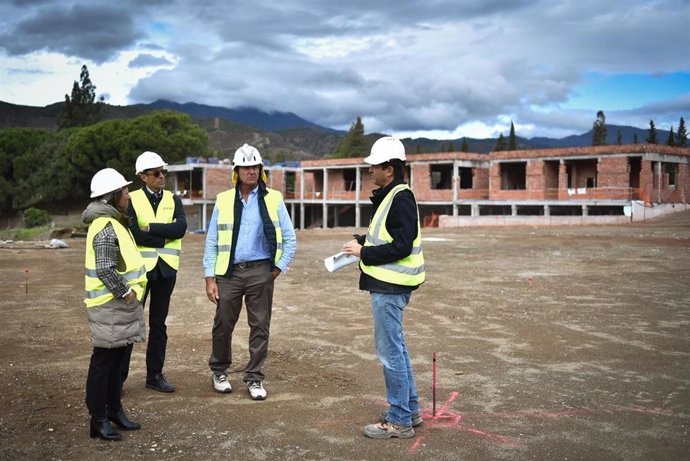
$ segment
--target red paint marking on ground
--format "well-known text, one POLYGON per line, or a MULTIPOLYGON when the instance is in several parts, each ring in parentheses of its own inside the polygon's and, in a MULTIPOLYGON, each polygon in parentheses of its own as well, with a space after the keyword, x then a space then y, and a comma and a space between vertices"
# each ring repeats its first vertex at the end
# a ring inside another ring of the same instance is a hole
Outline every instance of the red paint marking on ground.
MULTIPOLYGON (((510 438, 487 432, 465 425, 461 423, 463 416, 449 410, 449 406, 459 397, 459 392, 452 392, 447 400, 441 408, 436 413, 435 417, 428 408, 423 410, 421 414, 424 421, 425 428, 432 428, 436 427, 460 430, 469 432, 498 442, 507 445, 518 447, 522 445, 521 442, 510 439, 510 438)), ((412 453, 416 452, 422 444, 426 434, 417 435, 415 442, 410 447, 408 451, 412 453)))
MULTIPOLYGON (((430 408, 426 408, 422 412, 425 428, 429 429, 438 428, 465 431, 508 446, 519 447, 523 445, 520 441, 496 434, 484 431, 475 427, 462 423, 463 415, 450 411, 449 406, 458 398, 459 392, 452 392, 448 399, 434 417, 430 408)), ((606 413, 674 414, 671 410, 655 407, 623 406, 610 405, 596 409, 588 408, 577 408, 560 411, 520 411, 509 413, 495 414, 492 416, 512 418, 563 418, 606 413)), ((409 449, 411 453, 415 452, 422 446, 426 433, 418 434, 416 439, 409 449)))
POLYGON ((520 411, 508 413, 499 413, 494 415, 499 417, 518 418, 526 417, 541 418, 557 418, 577 416, 587 415, 599 413, 633 413, 656 414, 670 414, 674 413, 670 410, 655 407, 649 408, 636 406, 628 407, 611 405, 597 409, 585 408, 577 408, 569 410, 557 411, 552 412, 548 411, 520 411))

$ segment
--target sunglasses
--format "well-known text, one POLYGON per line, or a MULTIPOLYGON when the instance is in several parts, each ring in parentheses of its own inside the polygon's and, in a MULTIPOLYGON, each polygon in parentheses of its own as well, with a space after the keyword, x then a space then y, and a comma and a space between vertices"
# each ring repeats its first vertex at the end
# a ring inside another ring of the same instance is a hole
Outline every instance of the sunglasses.
POLYGON ((167 175, 168 171, 167 169, 158 169, 160 170, 155 170, 146 172, 147 175, 156 177, 163 176, 167 175))

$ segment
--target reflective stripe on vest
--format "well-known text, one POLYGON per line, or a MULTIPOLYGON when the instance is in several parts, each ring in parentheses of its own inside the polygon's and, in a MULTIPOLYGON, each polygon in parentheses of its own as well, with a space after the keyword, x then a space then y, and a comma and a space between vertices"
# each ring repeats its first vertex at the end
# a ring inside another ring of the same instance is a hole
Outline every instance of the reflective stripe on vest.
MULTIPOLYGON (((216 206, 218 210, 217 228, 218 232, 217 249, 217 256, 215 270, 215 275, 223 275, 227 272, 230 262, 230 257, 232 250, 232 233, 234 225, 234 210, 236 194, 236 190, 234 188, 218 194, 216 206)), ((278 210, 283 198, 281 193, 272 189, 267 189, 267 193, 264 198, 270 219, 275 229, 276 239, 276 251, 274 261, 276 265, 282 255, 282 232, 279 221, 278 210)))
POLYGON ((85 263, 85 303, 87 308, 102 305, 115 297, 106 287, 97 274, 95 260, 96 256, 93 246, 95 236, 104 229, 109 222, 112 226, 117 236, 120 255, 125 264, 124 271, 116 270, 122 276, 135 293, 138 300, 142 299, 147 279, 144 262, 136 247, 131 232, 116 220, 114 218, 100 217, 93 221, 89 227, 86 240, 85 263))
MULTIPOLYGON (((425 267, 423 254, 421 246, 421 228, 418 214, 417 225, 417 235, 413 243, 411 254, 404 258, 389 264, 366 266, 360 259, 360 267, 363 272, 379 280, 389 283, 406 286, 417 286, 425 281, 425 267)), ((364 246, 375 246, 389 243, 393 241, 385 226, 386 220, 394 198, 396 194, 403 190, 410 190, 406 184, 400 184, 391 190, 382 201, 373 217, 366 236, 364 246)))
MULTIPOLYGON (((158 206, 156 213, 154 213, 153 208, 143 188, 130 193, 130 199, 133 207, 136 212, 138 224, 140 228, 145 227, 152 223, 168 224, 173 222, 175 207, 175 201, 171 192, 164 190, 161 201, 158 206)), ((155 248, 143 246, 137 246, 144 260, 147 271, 151 271, 156 265, 159 257, 162 259, 175 270, 179 270, 179 261, 181 249, 181 239, 167 241, 163 248, 155 248)))

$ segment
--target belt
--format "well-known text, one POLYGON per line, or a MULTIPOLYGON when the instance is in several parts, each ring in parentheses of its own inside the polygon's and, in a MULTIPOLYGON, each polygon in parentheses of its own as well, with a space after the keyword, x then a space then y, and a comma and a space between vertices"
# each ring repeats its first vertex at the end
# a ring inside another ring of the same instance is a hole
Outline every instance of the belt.
POLYGON ((258 266, 264 263, 269 261, 269 259, 262 259, 260 260, 250 261, 246 261, 237 263, 232 266, 233 268, 246 269, 258 266))

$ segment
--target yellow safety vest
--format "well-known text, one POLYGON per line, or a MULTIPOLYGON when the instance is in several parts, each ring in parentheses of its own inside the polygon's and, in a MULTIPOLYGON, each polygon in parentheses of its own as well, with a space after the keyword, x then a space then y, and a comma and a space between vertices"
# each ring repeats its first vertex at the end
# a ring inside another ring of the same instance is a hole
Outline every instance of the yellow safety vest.
MULTIPOLYGON (((421 246, 421 228, 418 216, 417 223, 417 236, 413 242, 413 246, 411 254, 404 258, 389 264, 377 265, 365 265, 360 259, 360 267, 363 272, 380 281, 406 286, 417 286, 425 282, 425 267, 423 254, 421 246)), ((386 229, 386 221, 394 196, 401 191, 411 189, 405 183, 396 186, 385 196, 373 217, 366 236, 364 247, 391 243, 393 239, 386 229)))
MULTIPOLYGON (((234 219, 234 211, 236 192, 234 188, 218 194, 217 199, 218 216, 217 223, 218 234, 217 247, 217 258, 215 268, 215 275, 223 275, 227 272, 230 262, 230 258, 232 246, 232 235, 234 219)), ((282 232, 279 221, 278 211, 283 198, 282 194, 278 191, 271 189, 267 189, 267 193, 264 198, 271 221, 275 229, 276 239, 276 251, 274 261, 276 265, 282 256, 282 232)))
MULTIPOLYGON (((133 207, 136 212, 138 224, 140 228, 145 227, 152 223, 158 223, 167 224, 173 221, 175 206, 173 195, 171 192, 164 190, 161 201, 158 206, 156 213, 154 213, 153 208, 143 188, 130 193, 130 199, 133 207)), ((182 244, 180 239, 167 241, 163 248, 155 248, 138 245, 138 248, 144 260, 147 271, 151 271, 156 265, 159 257, 163 259, 167 264, 175 270, 179 270, 179 264, 181 248, 182 244)))
POLYGON ((93 245, 95 236, 104 229, 109 222, 117 235, 120 252, 126 268, 117 271, 126 281, 136 295, 137 299, 141 300, 146 286, 147 278, 143 260, 137 249, 131 232, 115 219, 108 217, 99 217, 94 220, 89 227, 86 240, 85 269, 85 303, 87 308, 98 306, 114 299, 114 295, 106 287, 96 273, 95 252, 93 245))

